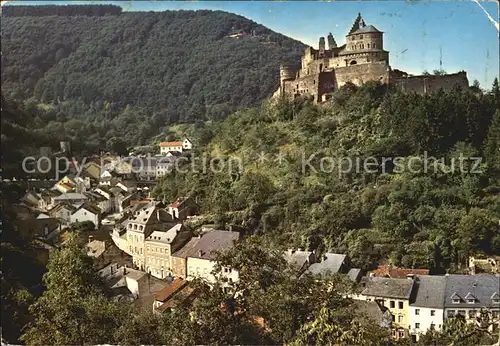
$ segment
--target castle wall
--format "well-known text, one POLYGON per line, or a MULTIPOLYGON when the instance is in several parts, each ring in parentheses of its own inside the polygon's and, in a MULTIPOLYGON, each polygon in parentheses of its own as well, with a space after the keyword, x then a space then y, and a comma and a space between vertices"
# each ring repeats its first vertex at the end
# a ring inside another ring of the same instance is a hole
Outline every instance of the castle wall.
POLYGON ((368 64, 360 64, 342 67, 335 68, 335 72, 336 84, 335 89, 339 88, 348 82, 351 82, 357 85, 360 85, 371 80, 378 81, 382 83, 389 83, 389 66, 384 62, 375 62, 368 64))
POLYGON ((320 74, 310 75, 304 76, 294 80, 288 81, 284 81, 283 85, 285 94, 295 97, 303 95, 317 95, 318 91, 319 79, 320 74))
POLYGON ((407 92, 426 93, 435 92, 441 89, 448 90, 453 88, 458 85, 463 89, 467 89, 469 85, 466 73, 462 71, 455 74, 451 74, 439 76, 433 75, 412 76, 410 77, 392 78, 391 83, 403 91, 407 92))

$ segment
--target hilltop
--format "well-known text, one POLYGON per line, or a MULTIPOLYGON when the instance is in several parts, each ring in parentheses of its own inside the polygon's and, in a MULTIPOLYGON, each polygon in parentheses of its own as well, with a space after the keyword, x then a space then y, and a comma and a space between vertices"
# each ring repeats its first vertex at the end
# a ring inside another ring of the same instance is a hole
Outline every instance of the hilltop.
POLYGON ((204 121, 224 118, 236 110, 256 105, 273 93, 279 85, 279 65, 283 62, 297 63, 305 47, 302 43, 272 31, 246 18, 225 11, 124 12, 118 15, 89 16, 47 15, 44 11, 42 16, 7 16, 2 19, 2 95, 9 100, 29 100, 30 105, 41 105, 46 114, 39 125, 52 135, 59 136, 63 133, 75 140, 84 139, 91 146, 106 146, 101 138, 119 136, 126 139, 131 144, 138 144, 161 132, 162 127, 171 123, 204 121), (69 130, 64 126, 71 122, 69 130))

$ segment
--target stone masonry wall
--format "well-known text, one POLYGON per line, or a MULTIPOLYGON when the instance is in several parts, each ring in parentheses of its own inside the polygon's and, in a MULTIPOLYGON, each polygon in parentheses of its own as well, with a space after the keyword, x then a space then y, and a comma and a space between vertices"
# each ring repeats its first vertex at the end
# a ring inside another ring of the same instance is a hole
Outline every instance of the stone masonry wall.
POLYGON ((372 63, 368 64, 362 64, 335 68, 336 86, 336 90, 348 82, 351 82, 357 85, 360 85, 371 80, 378 81, 382 83, 388 83, 389 79, 389 66, 385 63, 372 63))
POLYGON ((405 77, 395 78, 391 80, 391 84, 392 84, 404 91, 409 92, 424 93, 435 92, 441 89, 448 90, 453 88, 457 85, 464 89, 468 88, 469 85, 466 72, 459 72, 455 74, 443 75, 442 76, 428 75, 405 77))

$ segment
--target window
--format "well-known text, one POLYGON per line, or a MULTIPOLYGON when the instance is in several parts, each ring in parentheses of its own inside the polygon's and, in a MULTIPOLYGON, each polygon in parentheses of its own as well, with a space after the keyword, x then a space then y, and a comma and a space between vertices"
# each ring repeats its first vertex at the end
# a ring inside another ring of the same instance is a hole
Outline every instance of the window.
POLYGON ((447 317, 449 318, 453 318, 455 315, 455 310, 448 310, 447 313, 447 317))
POLYGON ((499 311, 495 310, 496 311, 492 311, 492 317, 494 318, 498 318, 500 313, 499 311))
POLYGON ((390 301, 390 308, 395 308, 395 301, 390 301))
POLYGON ((500 298, 492 298, 492 302, 495 304, 500 304, 500 298))
POLYGON ((431 316, 435 316, 435 310, 431 310, 430 313, 431 316))
POLYGON ((430 326, 430 330, 434 330, 435 328, 435 324, 432 323, 430 326))
POLYGON ((367 43, 367 47, 369 50, 370 46, 370 43, 367 43))
POLYGON ((415 315, 419 315, 420 313, 420 309, 415 309, 415 315))
POLYGON ((458 310, 458 314, 464 316, 465 316, 466 312, 465 314, 465 310, 458 310))
POLYGON ((420 327, 420 323, 415 323, 415 329, 419 329, 420 327))
POLYGON ((476 310, 469 310, 468 313, 469 314, 469 318, 475 318, 476 316, 476 310))
POLYGON ((399 331, 399 337, 402 338, 406 335, 405 334, 404 331, 399 331))
POLYGON ((403 321, 403 317, 404 316, 400 315, 398 317, 398 323, 401 323, 403 321))
POLYGON ((399 309, 403 309, 403 302, 398 302, 398 305, 399 309))
POLYGON ((469 299, 467 299, 467 303, 470 304, 474 304, 475 303, 475 299, 473 298, 469 299))
POLYGON ((359 39, 363 39, 363 35, 361 35, 360 34, 359 39))
POLYGON ((395 315, 392 315, 392 321, 395 322, 395 315))

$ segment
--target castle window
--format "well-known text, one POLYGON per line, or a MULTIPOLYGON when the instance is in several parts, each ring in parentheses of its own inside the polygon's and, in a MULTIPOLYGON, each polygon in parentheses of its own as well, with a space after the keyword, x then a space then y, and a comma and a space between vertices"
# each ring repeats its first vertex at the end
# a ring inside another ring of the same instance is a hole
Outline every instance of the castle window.
POLYGON ((354 65, 358 63, 354 60, 353 59, 350 63, 350 65, 354 65))
POLYGON ((370 48, 370 44, 368 42, 367 44, 367 48, 369 49, 370 48))
POLYGON ((374 48, 376 48, 376 44, 374 42, 372 46, 374 48))
POLYGON ((358 38, 363 39, 363 35, 359 35, 361 36, 358 38))

